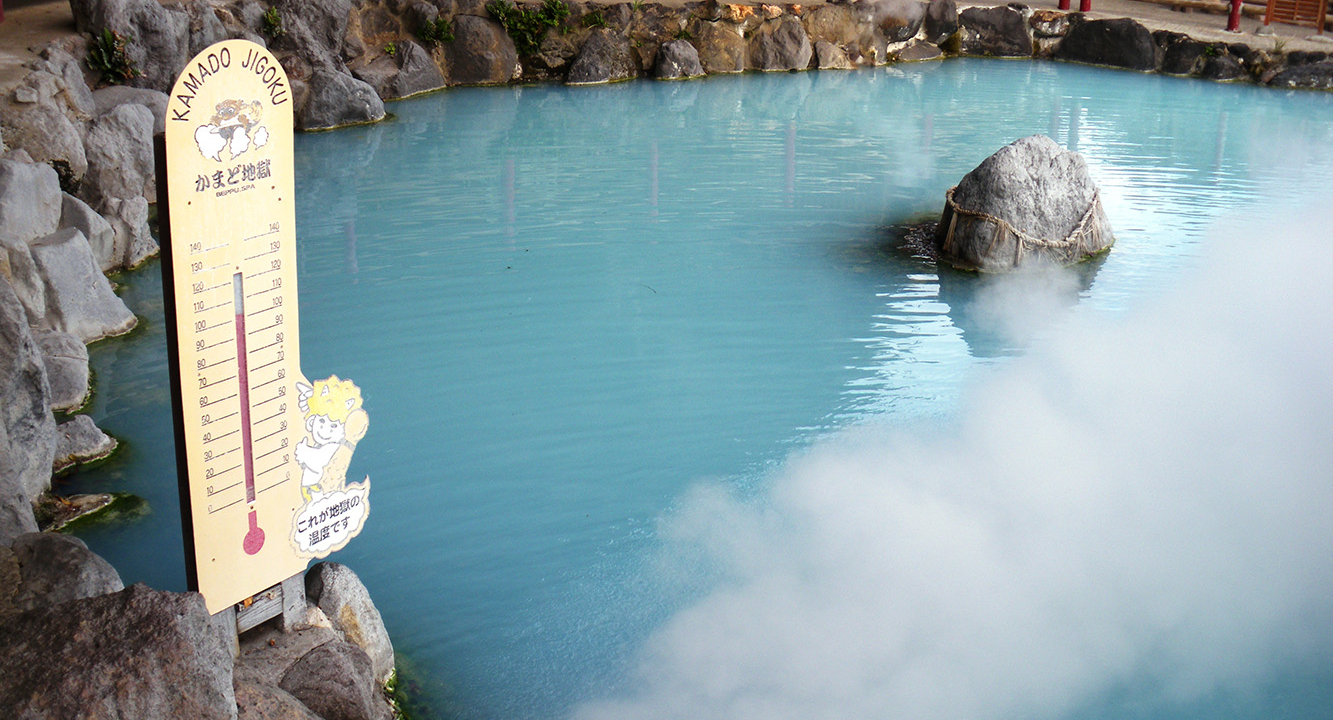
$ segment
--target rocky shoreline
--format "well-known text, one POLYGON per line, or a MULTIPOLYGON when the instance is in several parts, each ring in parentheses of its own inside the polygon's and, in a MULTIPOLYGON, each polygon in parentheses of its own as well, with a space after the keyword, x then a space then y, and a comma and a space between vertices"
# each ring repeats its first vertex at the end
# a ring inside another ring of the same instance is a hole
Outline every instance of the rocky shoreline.
POLYGON ((302 621, 286 628, 261 627, 241 641, 210 619, 199 596, 123 586, 115 570, 70 536, 39 532, 38 505, 45 525, 66 521, 82 507, 105 507, 111 495, 73 503, 48 495, 53 474, 112 453, 116 443, 78 413, 90 390, 87 343, 132 330, 136 321, 105 275, 135 266, 156 253, 149 206, 156 199, 152 137, 162 129, 169 87, 192 55, 222 38, 247 38, 271 48, 288 73, 297 129, 317 130, 382 120, 386 101, 455 86, 544 81, 583 86, 648 77, 670 81, 752 71, 832 70, 968 56, 1053 59, 1286 88, 1333 89, 1333 61, 1327 53, 1196 40, 1183 34, 1150 30, 1132 19, 1099 19, 1018 5, 958 9, 953 0, 787 4, 530 2, 467 0, 194 0, 164 5, 155 0, 70 0, 78 32, 39 49, 23 80, 0 100, 0 497, 0 707, 35 716, 381 718, 392 713, 381 689, 393 674, 393 650, 371 600, 349 569, 321 562, 305 576, 310 604, 302 621), (101 86, 116 71, 125 84, 101 86))

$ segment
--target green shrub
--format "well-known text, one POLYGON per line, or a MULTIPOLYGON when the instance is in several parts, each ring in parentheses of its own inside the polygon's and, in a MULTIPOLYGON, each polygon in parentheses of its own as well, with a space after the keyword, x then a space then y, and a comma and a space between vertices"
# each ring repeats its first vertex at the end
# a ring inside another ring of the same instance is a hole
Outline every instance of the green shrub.
POLYGON ((87 63, 90 68, 100 73, 103 82, 109 84, 120 84, 142 74, 125 52, 128 43, 132 40, 106 27, 100 34, 95 34, 89 48, 87 63))
POLYGON ((438 17, 433 21, 426 21, 418 31, 418 36, 425 42, 432 45, 453 42, 454 36, 452 25, 449 19, 444 17, 438 17))
POLYGON ((582 21, 583 26, 587 28, 607 28, 607 23, 603 11, 599 9, 588 12, 583 16, 582 21))
POLYGON ((286 33, 283 23, 282 17, 276 6, 270 6, 264 13, 262 17, 262 29, 264 34, 271 38, 275 38, 286 33))
POLYGON ((493 0, 485 6, 488 12, 502 25, 513 40, 519 55, 532 55, 539 51, 541 41, 548 29, 558 26, 569 16, 569 7, 561 0, 545 0, 538 9, 520 8, 505 0, 493 0))

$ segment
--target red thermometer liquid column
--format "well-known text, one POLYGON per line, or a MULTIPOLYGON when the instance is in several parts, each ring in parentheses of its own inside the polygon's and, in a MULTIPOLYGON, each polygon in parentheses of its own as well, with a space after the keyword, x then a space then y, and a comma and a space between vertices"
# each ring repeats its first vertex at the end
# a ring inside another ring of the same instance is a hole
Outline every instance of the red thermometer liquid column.
POLYGON ((243 286, 242 274, 238 272, 233 277, 235 320, 242 444, 246 499, 249 508, 248 519, 249 528, 243 540, 243 548, 246 554, 251 555, 258 553, 264 544, 265 534, 258 524, 255 506, 256 493, 250 418, 250 410, 243 286))

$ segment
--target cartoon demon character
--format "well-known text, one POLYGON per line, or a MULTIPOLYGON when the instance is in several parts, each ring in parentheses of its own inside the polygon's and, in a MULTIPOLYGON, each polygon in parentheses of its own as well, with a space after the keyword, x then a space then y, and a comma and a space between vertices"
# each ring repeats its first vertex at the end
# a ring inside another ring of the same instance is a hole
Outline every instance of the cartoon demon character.
POLYGON ((298 405, 304 416, 307 436, 299 442, 294 451, 296 461, 302 469, 301 490, 306 503, 316 499, 324 493, 342 489, 349 461, 356 444, 365 434, 368 428, 368 417, 362 406, 361 390, 349 380, 341 380, 335 375, 325 380, 314 382, 313 386, 297 381, 298 405))

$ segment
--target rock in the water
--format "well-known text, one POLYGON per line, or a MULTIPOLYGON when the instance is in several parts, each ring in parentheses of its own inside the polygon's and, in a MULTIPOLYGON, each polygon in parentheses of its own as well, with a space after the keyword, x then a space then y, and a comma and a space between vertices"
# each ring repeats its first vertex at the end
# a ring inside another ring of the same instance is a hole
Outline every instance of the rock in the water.
POLYGON ((1056 54, 1057 59, 1124 68, 1147 72, 1156 69, 1156 45, 1150 32, 1130 17, 1100 20, 1088 20, 1072 23, 1056 54))
POLYGON ((25 311, 6 279, 0 273, 0 398, 5 399, 0 405, 0 544, 6 544, 16 536, 37 530, 31 503, 49 486, 51 461, 55 451, 55 423, 50 408, 48 384, 40 350, 32 337, 25 311))
POLYGON ((104 559, 89 550, 83 541, 73 536, 50 532, 34 532, 16 537, 11 548, 18 566, 20 578, 11 601, 14 610, 23 612, 56 605, 72 600, 94 597, 121 591, 125 588, 116 570, 104 559))
POLYGON ((1201 71, 1201 76, 1207 79, 1222 81, 1234 80, 1244 75, 1244 68, 1237 59, 1228 54, 1217 54, 1207 58, 1201 71))
POLYGON ((1295 88, 1320 89, 1326 90, 1333 89, 1333 59, 1290 67, 1276 74, 1268 83, 1273 86, 1295 88))
POLYGON ((638 66, 631 53, 628 40, 615 31, 605 28, 600 28, 593 31, 584 44, 571 66, 565 82, 570 85, 598 84, 633 79, 638 73, 638 66))
POLYGON ((1199 70, 1205 50, 1207 46, 1203 43, 1183 35, 1172 34, 1176 36, 1168 38, 1163 50, 1160 71, 1165 74, 1182 75, 1193 75, 1199 70))
POLYGON ((144 106, 151 112, 154 120, 153 133, 164 132, 168 95, 163 92, 146 88, 137 88, 118 85, 103 88, 93 91, 91 96, 95 106, 94 116, 105 115, 118 105, 127 104, 135 104, 144 106))
POLYGON ((745 68, 746 42, 734 25, 726 23, 697 22, 690 27, 696 28, 693 42, 698 53, 700 63, 705 72, 711 74, 726 74, 743 72, 745 68))
POLYGON ((689 41, 682 39, 676 39, 662 44, 659 48, 653 70, 653 77, 659 79, 681 79, 697 77, 705 74, 700 62, 697 50, 689 41))
POLYGON ((330 71, 337 70, 341 65, 348 38, 348 24, 354 6, 351 0, 280 0, 273 4, 282 19, 284 32, 270 42, 273 50, 295 54, 308 67, 330 71))
POLYGON ((208 615, 201 595, 157 591, 138 584, 119 592, 42 607, 0 619, 0 706, 14 717, 108 720, 127 718, 189 718, 193 720, 236 720, 236 704, 232 683, 232 658, 229 646, 208 615))
POLYGON ((66 228, 36 242, 29 247, 46 289, 47 311, 41 326, 70 333, 87 343, 129 331, 136 324, 136 318, 115 294, 94 260, 91 248, 81 232, 72 228, 66 228))
POLYGON ((75 410, 83 405, 89 395, 89 357, 86 345, 77 337, 68 333, 56 331, 37 331, 34 338, 41 350, 50 389, 50 402, 53 410, 65 412, 75 410))
POLYGON ((93 251, 94 257, 99 267, 106 272, 121 266, 125 253, 117 250, 116 231, 108 221, 82 200, 72 195, 64 193, 59 228, 74 228, 83 233, 93 251))
POLYGON ((149 205, 147 198, 137 196, 126 198, 110 198, 103 201, 100 210, 106 220, 113 229, 113 247, 108 259, 100 262, 114 262, 113 267, 133 268, 159 250, 157 242, 153 239, 148 221, 149 205))
POLYGON ((372 86, 382 99, 396 99, 440 89, 446 85, 439 67, 423 48, 410 40, 400 40, 395 43, 396 50, 393 56, 383 55, 364 67, 353 71, 354 76, 372 86))
POLYGON ((383 103, 371 86, 344 73, 325 69, 319 69, 314 71, 308 82, 308 98, 296 113, 296 127, 303 130, 332 128, 347 125, 379 121, 385 114, 383 103))
POLYGON ((943 257, 958 266, 985 271, 1005 271, 1035 264, 1071 264, 1107 250, 1115 240, 1083 158, 1077 153, 1067 151, 1045 136, 1037 135, 1015 141, 992 155, 965 176, 950 193, 935 236, 943 257))
POLYGON ((937 45, 941 44, 956 32, 959 26, 958 13, 954 0, 931 0, 927 6, 924 21, 925 39, 937 45))
POLYGON ((763 71, 779 71, 804 70, 809 67, 813 51, 809 38, 800 20, 795 17, 787 16, 774 21, 766 22, 759 26, 750 39, 748 50, 750 68, 763 71))
POLYGON ((507 83, 516 76, 519 67, 517 52, 513 41, 500 24, 489 18, 468 14, 454 16, 454 41, 442 46, 449 85, 490 85, 507 83))
POLYGON ((321 562, 313 566, 307 573, 305 580, 308 600, 323 611, 338 632, 348 641, 363 649, 371 659, 374 680, 382 684, 390 678, 394 669, 393 649, 379 612, 359 578, 347 566, 330 562, 321 562))
POLYGON ((823 40, 814 43, 814 49, 816 64, 819 69, 851 69, 852 65, 845 51, 841 47, 823 40))
POLYGON ((906 62, 912 62, 938 59, 943 56, 942 51, 936 46, 930 43, 918 41, 910 44, 898 53, 898 60, 906 62))
POLYGON ((1042 38, 1055 38, 1062 37, 1067 33, 1069 25, 1068 15, 1064 12, 1049 10, 1034 10, 1029 19, 1029 25, 1032 29, 1035 37, 1042 38))
POLYGON ((52 471, 58 472, 73 465, 103 458, 111 454, 118 445, 117 441, 109 436, 96 426, 91 417, 81 414, 57 426, 57 442, 52 471))
POLYGON ((962 11, 959 16, 962 33, 961 49, 964 54, 1007 57, 1024 57, 1033 55, 1033 44, 1026 21, 1019 10, 1006 6, 987 8, 971 7, 962 11))
POLYGON ((300 658, 283 676, 279 686, 325 720, 387 720, 387 706, 378 701, 378 691, 370 675, 370 660, 362 649, 348 642, 335 640, 320 646, 300 658))

